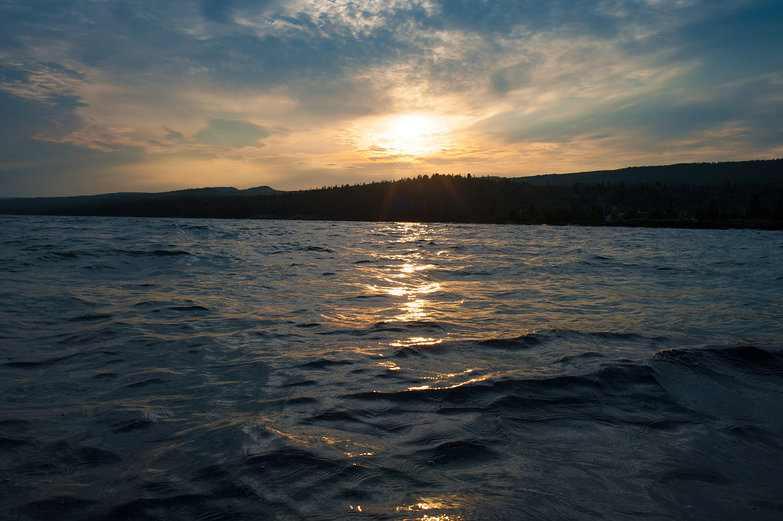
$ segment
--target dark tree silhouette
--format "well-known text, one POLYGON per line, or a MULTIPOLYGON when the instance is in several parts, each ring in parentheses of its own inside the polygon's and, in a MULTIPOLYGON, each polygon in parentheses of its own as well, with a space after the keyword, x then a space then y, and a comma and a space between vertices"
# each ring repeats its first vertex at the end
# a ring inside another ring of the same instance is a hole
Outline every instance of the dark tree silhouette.
POLYGON ((399 180, 286 192, 279 192, 265 187, 247 190, 221 188, 188 190, 156 194, 112 194, 97 196, 0 200, 0 213, 169 217, 254 218, 497 223, 610 225, 627 226, 751 227, 783 229, 783 160, 686 165, 624 169, 608 177, 604 172, 514 179, 509 178, 432 174, 399 180))

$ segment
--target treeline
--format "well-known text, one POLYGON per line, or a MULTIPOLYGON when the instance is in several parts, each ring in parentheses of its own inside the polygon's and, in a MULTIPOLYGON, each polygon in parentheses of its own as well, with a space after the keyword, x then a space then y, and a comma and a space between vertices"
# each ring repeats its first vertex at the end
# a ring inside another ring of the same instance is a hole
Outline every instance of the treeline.
POLYGON ((519 179, 432 174, 400 180, 328 187, 319 189, 285 192, 266 191, 195 190, 157 194, 124 194, 71 198, 9 199, 0 201, 0 213, 165 217, 254 218, 345 220, 554 224, 680 226, 736 226, 783 229, 783 161, 775 161, 777 169, 759 181, 743 182, 742 172, 736 172, 736 182, 713 183, 669 182, 625 182, 622 176, 614 177, 612 182, 577 182, 570 184, 534 183, 519 179))
POLYGON ((659 225, 732 220, 783 222, 783 183, 706 185, 645 183, 627 185, 623 182, 588 184, 576 183, 570 186, 536 185, 522 181, 503 178, 482 178, 435 174, 396 181, 327 188, 273 195, 259 202, 257 217, 350 220, 381 220, 553 224, 594 224, 607 223, 630 225, 644 221, 649 224, 659 220, 659 225))
POLYGON ((685 183, 696 185, 722 185, 728 183, 753 184, 762 184, 774 181, 783 182, 783 160, 761 160, 734 162, 702 163, 687 163, 659 166, 649 166, 629 167, 617 170, 531 176, 520 180, 536 184, 543 184, 569 186, 575 183, 586 183, 590 184, 623 182, 627 185, 632 184, 650 183, 671 184, 677 185, 685 183))

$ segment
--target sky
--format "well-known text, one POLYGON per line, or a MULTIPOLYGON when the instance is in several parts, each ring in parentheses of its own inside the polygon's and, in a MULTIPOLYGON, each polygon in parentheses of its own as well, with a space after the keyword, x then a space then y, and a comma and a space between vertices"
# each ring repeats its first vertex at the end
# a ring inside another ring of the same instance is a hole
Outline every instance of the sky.
POLYGON ((49 196, 131 191, 151 192, 203 186, 271 187, 287 190, 385 180, 435 173, 517 176, 690 162, 783 158, 783 3, 779 0, 273 0, 0 0, 0 196, 49 196))

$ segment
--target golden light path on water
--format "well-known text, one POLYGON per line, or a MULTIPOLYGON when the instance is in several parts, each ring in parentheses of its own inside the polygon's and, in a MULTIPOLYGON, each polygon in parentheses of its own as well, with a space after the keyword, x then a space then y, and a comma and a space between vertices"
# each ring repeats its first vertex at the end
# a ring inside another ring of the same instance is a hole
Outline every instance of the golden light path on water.
MULTIPOLYGON (((461 515, 448 514, 449 511, 453 511, 465 506, 465 501, 458 497, 452 496, 440 498, 436 497, 420 497, 417 502, 405 504, 396 507, 395 513, 410 514, 416 517, 404 517, 402 521, 463 521, 465 518, 461 515)), ((349 510, 355 512, 365 512, 360 504, 355 505, 351 504, 349 510)))
MULTIPOLYGON (((382 259, 382 269, 374 274, 376 280, 363 284, 363 289, 371 294, 387 296, 405 300, 397 303, 393 318, 395 323, 420 325, 437 324, 434 312, 438 307, 437 294, 447 290, 442 281, 435 281, 427 274, 438 267, 415 250, 402 254, 389 255, 382 259)), ((410 521, 462 521, 464 517, 450 513, 465 505, 457 498, 420 497, 417 502, 396 506, 396 512, 407 516, 403 519, 410 521)), ((405 391, 414 391, 435 388, 452 388, 483 380, 489 376, 468 377, 480 369, 472 368, 456 373, 435 372, 422 378, 432 380, 432 384, 409 387, 405 391)), ((422 334, 391 341, 388 345, 398 350, 411 348, 420 349, 432 348, 442 343, 445 338, 422 334)), ((401 234, 396 242, 402 244, 415 244, 419 241, 428 241, 432 239, 427 233, 427 227, 414 223, 394 223, 393 227, 402 227, 401 234)), ((391 360, 381 360, 377 365, 392 371, 400 371, 401 367, 391 360)), ((367 513, 361 504, 353 504, 348 507, 353 512, 367 513)), ((373 453, 364 453, 367 457, 373 453)), ((447 253, 443 251, 438 255, 447 253)))
MULTIPOLYGON (((376 346, 356 345, 349 348, 355 353, 374 358, 373 364, 391 372, 412 373, 411 359, 390 356, 389 347, 394 354, 412 350, 419 352, 436 349, 449 338, 448 322, 458 316, 464 318, 465 310, 461 308, 461 300, 454 300, 454 293, 460 292, 449 281, 438 276, 437 271, 442 269, 444 256, 455 255, 447 249, 419 248, 421 244, 433 245, 441 240, 429 226, 416 223, 389 223, 378 226, 375 231, 385 238, 378 243, 372 242, 369 252, 362 244, 357 249, 357 261, 352 265, 354 295, 377 305, 360 307, 349 305, 335 313, 321 316, 341 326, 355 328, 375 328, 391 335, 376 346)), ((368 468, 392 448, 380 440, 349 436, 340 431, 300 426, 295 430, 286 425, 285 412, 272 416, 266 416, 244 429, 251 440, 248 451, 256 452, 270 434, 293 444, 319 451, 336 452, 352 461, 351 466, 368 468)), ((399 519, 410 521, 462 521, 466 519, 461 513, 473 506, 470 498, 452 495, 447 497, 413 496, 392 509, 399 519)), ((474 366, 464 366, 456 370, 433 366, 415 368, 417 384, 402 386, 399 391, 410 392, 455 388, 492 378, 493 372, 474 366)), ((361 503, 345 504, 346 511, 359 515, 390 515, 389 509, 361 503)))
MULTIPOLYGON (((402 264, 389 264, 384 267, 384 271, 378 274, 378 281, 364 286, 367 291, 371 293, 405 298, 394 317, 395 321, 406 323, 418 322, 425 323, 434 319, 429 312, 436 304, 427 297, 442 291, 443 287, 440 282, 428 280, 426 272, 437 267, 430 263, 422 262, 421 253, 413 252, 408 254, 391 256, 384 261, 402 261, 402 264)), ((401 236, 397 239, 397 243, 415 243, 423 238, 425 228, 418 224, 412 223, 404 223, 401 236)), ((397 348, 415 346, 434 345, 440 343, 444 339, 427 336, 411 336, 406 339, 393 341, 390 345, 397 348)))
MULTIPOLYGON (((427 272, 438 267, 422 259, 419 253, 414 252, 404 257, 402 264, 389 266, 389 272, 382 275, 379 283, 365 285, 365 289, 373 293, 406 298, 400 305, 394 318, 398 322, 424 325, 437 323, 432 311, 438 308, 436 294, 446 290, 441 282, 433 281, 427 277, 427 272)), ((435 372, 429 375, 422 375, 422 378, 429 379, 432 383, 408 387, 407 391, 454 388, 488 379, 488 374, 473 375, 483 370, 479 368, 469 368, 460 372, 454 373, 435 372)), ((443 337, 414 335, 388 343, 392 347, 399 349, 411 348, 424 349, 436 346, 444 341, 443 337)), ((403 223, 404 232, 397 242, 414 243, 425 238, 423 225, 411 223, 403 223)), ((378 364, 393 372, 401 369, 395 362, 383 361, 378 364)))

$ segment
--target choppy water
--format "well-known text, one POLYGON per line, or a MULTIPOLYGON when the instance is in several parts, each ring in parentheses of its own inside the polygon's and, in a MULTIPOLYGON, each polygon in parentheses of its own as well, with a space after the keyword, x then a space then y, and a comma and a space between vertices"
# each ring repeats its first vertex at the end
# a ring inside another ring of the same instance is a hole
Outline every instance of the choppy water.
POLYGON ((366 519, 393 520, 551 519, 782 519, 783 511, 783 232, 369 223, 0 217, 0 518, 78 520, 366 519))

